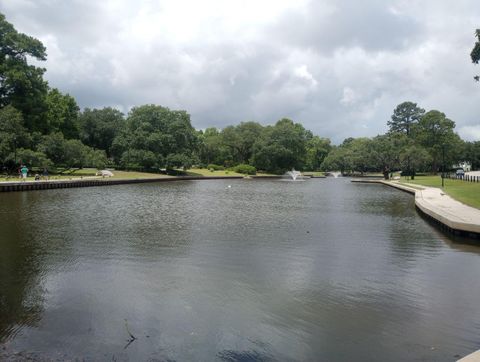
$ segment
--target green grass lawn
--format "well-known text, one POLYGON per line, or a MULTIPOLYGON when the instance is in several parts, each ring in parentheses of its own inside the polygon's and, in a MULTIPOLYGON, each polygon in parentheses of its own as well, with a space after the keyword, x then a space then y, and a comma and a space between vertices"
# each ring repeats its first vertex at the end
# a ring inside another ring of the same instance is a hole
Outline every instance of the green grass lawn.
MULTIPOLYGON (((225 170, 213 171, 203 168, 204 169, 194 168, 186 171, 186 175, 189 176, 231 176, 229 177, 236 176, 244 176, 244 174, 237 173, 233 171, 225 170)), ((256 176, 274 176, 276 175, 266 173, 258 172, 257 172, 256 176)))
MULTIPOLYGON (((49 174, 49 180, 65 180, 93 178, 97 178, 101 179, 100 176, 95 177, 97 170, 95 169, 83 169, 79 170, 72 170, 68 172, 57 174, 49 174)), ((172 177, 164 174, 149 173, 143 172, 139 172, 123 171, 115 170, 111 172, 115 175, 109 179, 127 179, 150 178, 159 178, 172 177)), ((21 181, 21 179, 17 177, 12 176, 10 177, 0 177, 0 181, 4 181, 15 182, 21 181)), ((34 181, 34 177, 31 176, 26 179, 28 181, 34 181)))
POLYGON ((115 175, 113 177, 105 178, 108 179, 132 179, 151 178, 153 179, 158 178, 164 178, 173 177, 168 175, 155 173, 140 172, 132 171, 128 171, 112 170, 114 171, 110 171, 115 175))
POLYGON ((88 176, 95 176, 98 170, 94 168, 84 168, 80 169, 72 169, 62 172, 57 176, 63 176, 72 177, 79 176, 77 177, 83 176, 81 177, 88 176))
POLYGON ((307 171, 303 173, 306 176, 312 176, 321 177, 325 176, 325 173, 324 172, 312 171, 307 171))
POLYGON ((223 170, 213 171, 213 172, 205 168, 199 169, 201 168, 193 168, 186 171, 186 175, 189 176, 239 176, 243 176, 243 174, 240 174, 233 171, 223 170))
MULTIPOLYGON (((214 176, 240 177, 245 175, 230 171, 225 170, 223 171, 211 171, 207 169, 200 169, 196 168, 185 171, 178 170, 178 176, 194 176, 199 177, 214 176)), ((69 170, 59 174, 52 174, 49 176, 49 180, 66 180, 83 178, 94 177, 97 171, 96 169, 79 169, 69 170)), ((176 177, 170 175, 154 173, 114 170, 111 172, 115 175, 108 179, 131 179, 150 178, 152 179, 161 178, 176 177)), ((0 181, 17 182, 22 180, 17 177, 12 176, 10 177, 0 177, 0 181)), ((275 176, 267 173, 256 173, 260 176, 275 176)), ((34 177, 28 177, 26 181, 34 181, 34 177)))
MULTIPOLYGON (((444 192, 459 201, 470 206, 480 209, 480 183, 467 182, 465 181, 450 179, 445 179, 445 187, 443 188, 444 192)), ((399 182, 406 183, 410 183, 418 185, 441 188, 442 181, 440 175, 435 176, 416 176, 414 180, 405 180, 403 177, 399 182)))

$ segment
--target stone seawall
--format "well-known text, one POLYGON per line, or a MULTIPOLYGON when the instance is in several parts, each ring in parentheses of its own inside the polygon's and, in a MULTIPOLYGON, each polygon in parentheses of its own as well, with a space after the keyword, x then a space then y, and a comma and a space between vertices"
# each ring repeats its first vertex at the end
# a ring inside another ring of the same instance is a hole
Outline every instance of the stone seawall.
POLYGON ((243 176, 207 176, 203 177, 189 176, 183 177, 148 178, 142 179, 94 179, 62 180, 40 181, 8 182, 0 183, 0 192, 6 192, 27 191, 53 189, 66 188, 87 187, 104 186, 126 184, 151 183, 158 182, 166 182, 192 180, 203 180, 226 179, 241 179, 243 176))
MULTIPOLYGON (((188 181, 189 180, 208 180, 231 179, 243 179, 243 176, 185 176, 175 177, 154 178, 130 179, 78 179, 70 180, 30 181, 0 182, 0 192, 7 192, 28 191, 52 189, 66 188, 89 187, 104 186, 126 184, 151 183, 158 182, 188 181)), ((256 175, 248 177, 254 179, 277 179, 282 178, 282 176, 272 175, 256 175)))

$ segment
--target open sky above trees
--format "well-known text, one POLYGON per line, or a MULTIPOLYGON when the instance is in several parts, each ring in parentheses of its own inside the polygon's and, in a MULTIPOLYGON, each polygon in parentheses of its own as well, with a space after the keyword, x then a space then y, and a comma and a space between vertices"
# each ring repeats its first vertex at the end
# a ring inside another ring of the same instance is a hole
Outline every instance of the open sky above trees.
POLYGON ((132 106, 151 103, 189 111, 194 128, 222 127, 250 120, 272 125, 284 116, 300 122, 308 129, 339 144, 347 137, 375 136, 385 132, 394 107, 406 100, 413 100, 426 110, 439 109, 456 123, 456 131, 466 140, 480 140, 480 86, 472 77, 480 72, 469 57, 474 41, 474 33, 480 23, 480 3, 476 0, 442 1, 435 0, 415 1, 332 1, 237 0, 173 1, 110 1, 0 0, 0 10, 17 29, 40 40, 47 48, 47 61, 40 64, 48 70, 44 76, 49 85, 73 96, 80 107, 101 108, 110 105, 126 113, 132 106))

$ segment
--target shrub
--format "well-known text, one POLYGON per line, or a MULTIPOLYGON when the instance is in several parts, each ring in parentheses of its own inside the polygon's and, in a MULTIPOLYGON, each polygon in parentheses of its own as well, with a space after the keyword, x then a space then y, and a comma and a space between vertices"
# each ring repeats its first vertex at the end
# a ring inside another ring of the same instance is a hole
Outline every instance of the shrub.
POLYGON ((250 175, 255 175, 256 173, 256 168, 253 166, 245 164, 240 164, 234 167, 234 171, 238 173, 250 175))

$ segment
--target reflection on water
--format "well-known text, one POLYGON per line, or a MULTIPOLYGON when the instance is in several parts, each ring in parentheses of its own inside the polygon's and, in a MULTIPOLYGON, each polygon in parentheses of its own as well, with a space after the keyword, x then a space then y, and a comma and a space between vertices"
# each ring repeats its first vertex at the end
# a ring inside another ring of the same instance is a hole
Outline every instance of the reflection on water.
POLYGON ((0 360, 18 352, 33 358, 104 360, 253 361, 295 360, 353 360, 360 361, 409 360, 451 361, 480 347, 480 280, 480 247, 455 243, 416 214, 411 195, 377 185, 354 185, 343 179, 321 179, 298 183, 233 180, 151 184, 4 194, 0 195, 0 337, 0 360), (137 338, 125 349, 130 333, 137 338))

